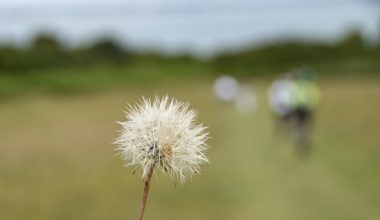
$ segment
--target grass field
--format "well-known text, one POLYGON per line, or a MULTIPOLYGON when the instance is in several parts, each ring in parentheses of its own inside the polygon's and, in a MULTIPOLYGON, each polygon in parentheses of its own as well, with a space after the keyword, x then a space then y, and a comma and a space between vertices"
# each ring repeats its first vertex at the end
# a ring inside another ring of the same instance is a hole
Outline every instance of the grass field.
POLYGON ((137 101, 141 95, 149 96, 165 94, 192 102, 192 107, 200 111, 199 120, 210 126, 209 130, 212 137, 207 155, 212 163, 203 167, 202 174, 189 183, 175 186, 168 178, 158 173, 153 179, 146 212, 146 219, 157 220, 193 220, 197 219, 218 220, 243 219, 268 220, 337 220, 380 219, 380 80, 353 80, 321 79, 320 84, 323 93, 322 102, 315 122, 313 138, 314 148, 311 157, 301 158, 294 154, 292 143, 289 139, 275 135, 272 122, 265 98, 268 83, 264 81, 254 82, 260 99, 256 113, 248 116, 239 115, 233 106, 223 105, 214 98, 211 89, 211 82, 191 80, 185 83, 151 84, 106 91, 66 95, 31 94, 11 100, 7 99, 0 103, 0 219, 4 220, 99 219, 137 219, 143 185, 139 173, 132 177, 132 168, 123 168, 121 159, 113 156, 115 152, 112 143, 118 134, 116 121, 125 119, 122 112, 127 103, 137 101))

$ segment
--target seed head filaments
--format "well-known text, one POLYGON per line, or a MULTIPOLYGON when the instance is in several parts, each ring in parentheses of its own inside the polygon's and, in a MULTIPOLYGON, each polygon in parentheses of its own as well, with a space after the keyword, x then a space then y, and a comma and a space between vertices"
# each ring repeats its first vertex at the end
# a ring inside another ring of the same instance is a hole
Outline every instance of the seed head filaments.
POLYGON ((184 103, 173 99, 169 99, 167 96, 161 99, 157 97, 152 101, 149 99, 144 99, 138 104, 134 106, 130 106, 126 113, 127 120, 119 123, 122 125, 121 133, 115 143, 118 144, 118 149, 127 166, 134 166, 142 169, 142 177, 145 183, 144 195, 140 219, 142 219, 148 190, 150 181, 154 168, 158 169, 169 176, 182 182, 199 173, 200 165, 208 161, 204 154, 207 148, 206 140, 208 139, 208 134, 202 124, 196 124, 195 120, 196 116, 196 112, 189 109, 189 103, 184 103))

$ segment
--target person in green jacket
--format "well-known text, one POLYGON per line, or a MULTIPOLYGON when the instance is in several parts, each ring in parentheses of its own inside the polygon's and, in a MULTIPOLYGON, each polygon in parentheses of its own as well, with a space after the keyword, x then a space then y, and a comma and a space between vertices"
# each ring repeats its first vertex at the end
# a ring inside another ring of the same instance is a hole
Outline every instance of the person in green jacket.
POLYGON ((301 153, 306 153, 310 151, 310 142, 309 137, 310 129, 310 125, 313 114, 319 102, 320 96, 320 91, 316 84, 309 80, 305 74, 298 74, 296 81, 291 90, 291 104, 293 111, 296 141, 297 150, 301 153))

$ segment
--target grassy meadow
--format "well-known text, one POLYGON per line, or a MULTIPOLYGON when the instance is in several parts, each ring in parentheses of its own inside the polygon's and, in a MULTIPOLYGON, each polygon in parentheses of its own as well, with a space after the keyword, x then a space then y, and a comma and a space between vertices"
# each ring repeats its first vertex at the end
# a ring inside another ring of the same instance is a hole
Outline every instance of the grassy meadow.
POLYGON ((171 219, 192 220, 198 219, 217 220, 243 219, 266 220, 355 220, 359 219, 374 220, 380 219, 380 101, 380 80, 322 78, 318 81, 322 91, 322 101, 315 122, 313 137, 314 149, 308 158, 300 158, 295 154, 291 140, 274 132, 273 123, 266 101, 266 90, 270 81, 265 79, 253 81, 258 94, 258 107, 253 115, 240 115, 233 106, 219 103, 212 94, 212 79, 173 80, 166 83, 149 82, 136 85, 120 83, 116 88, 70 94, 50 93, 35 91, 30 94, 0 100, 0 219, 23 220, 63 220, 69 219, 92 220, 117 219, 124 220, 137 219, 143 187, 139 172, 132 177, 132 169, 122 167, 122 161, 115 154, 113 141, 117 136, 119 127, 116 122, 124 119, 123 111, 127 104, 137 101, 142 96, 167 95, 191 102, 191 106, 199 111, 199 121, 209 125, 211 147, 207 153, 211 163, 203 166, 201 174, 188 183, 176 185, 166 177, 157 172, 153 178, 146 211, 146 220, 165 220, 171 219))

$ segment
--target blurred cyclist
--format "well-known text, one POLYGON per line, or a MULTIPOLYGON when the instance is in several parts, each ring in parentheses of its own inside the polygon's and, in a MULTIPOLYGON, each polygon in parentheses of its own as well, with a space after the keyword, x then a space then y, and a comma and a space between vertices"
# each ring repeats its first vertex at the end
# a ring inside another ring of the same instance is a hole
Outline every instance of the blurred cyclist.
POLYGON ((310 125, 312 116, 318 104, 320 96, 320 92, 318 88, 311 80, 308 76, 307 71, 302 71, 297 74, 296 80, 291 90, 291 104, 293 111, 293 115, 295 130, 297 149, 300 153, 306 153, 310 151, 310 139, 309 141, 310 125))

